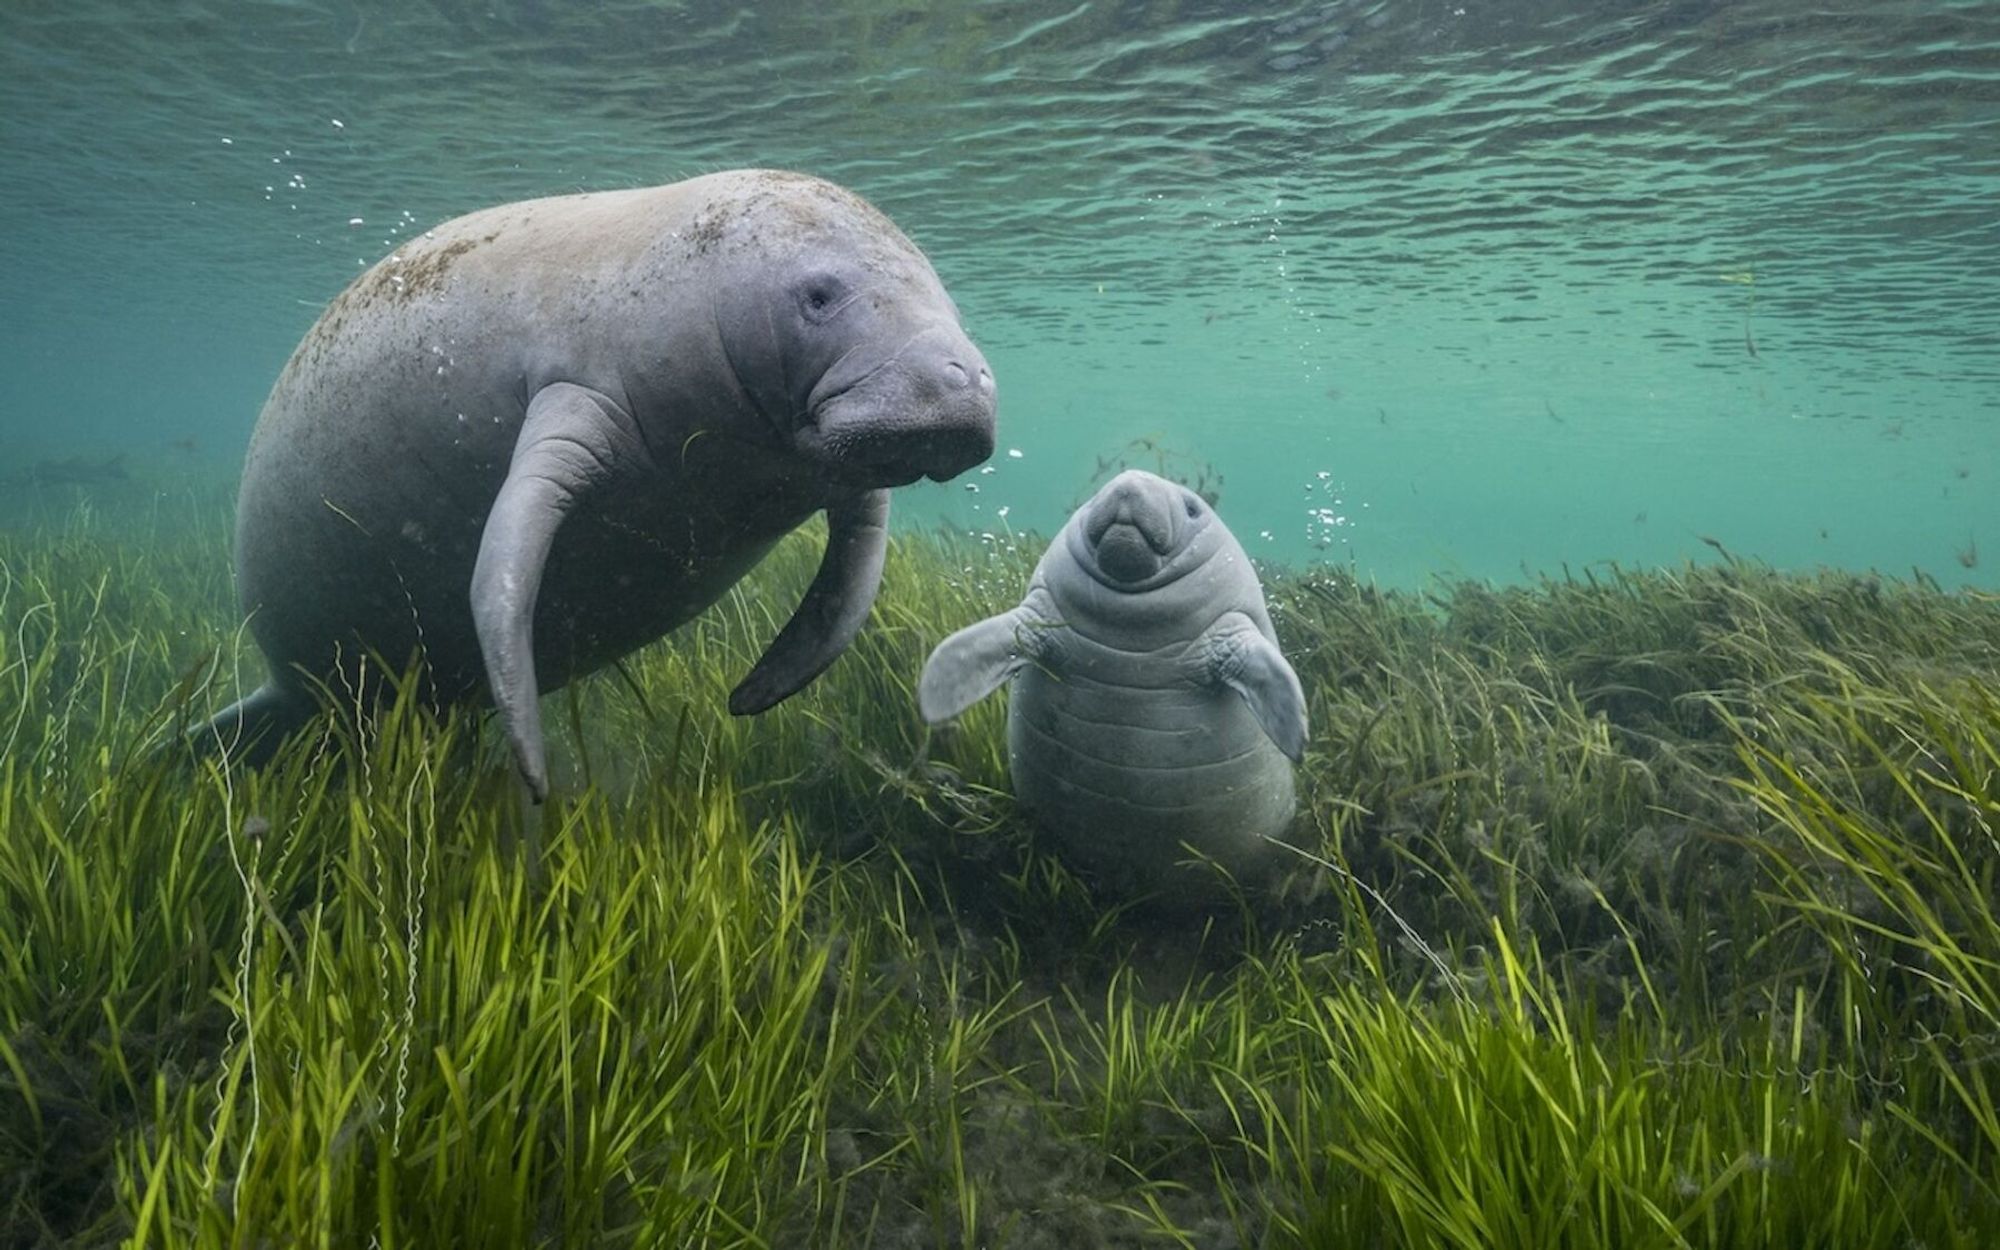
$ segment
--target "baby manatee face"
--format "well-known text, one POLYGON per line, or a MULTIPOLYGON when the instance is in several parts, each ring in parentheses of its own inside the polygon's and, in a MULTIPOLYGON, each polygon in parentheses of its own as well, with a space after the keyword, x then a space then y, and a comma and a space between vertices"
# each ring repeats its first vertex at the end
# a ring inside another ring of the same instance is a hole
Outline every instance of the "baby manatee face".
POLYGON ((718 215, 714 247, 725 250, 712 305, 731 366, 755 406, 782 438, 837 480, 864 488, 902 485, 924 476, 943 481, 990 457, 994 446, 997 394, 991 368, 960 327, 958 312, 926 258, 888 219, 858 197, 834 185, 796 175, 773 175, 718 215))
POLYGON ((1206 559, 1211 544, 1203 541, 1215 524, 1213 512, 1201 498, 1188 488, 1140 470, 1126 470, 1106 484, 1083 508, 1070 532, 1070 551, 1077 564, 1104 586, 1124 592, 1151 590, 1172 582, 1206 559))

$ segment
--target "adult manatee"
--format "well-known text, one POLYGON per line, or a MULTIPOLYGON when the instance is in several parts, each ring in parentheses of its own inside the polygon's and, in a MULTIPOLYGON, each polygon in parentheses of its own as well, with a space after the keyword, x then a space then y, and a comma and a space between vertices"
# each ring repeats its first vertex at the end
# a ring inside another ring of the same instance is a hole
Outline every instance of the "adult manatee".
POLYGON ((1007 742, 1016 798, 1069 852, 1134 884, 1149 887, 1191 884, 1174 866, 1195 851, 1242 877, 1256 877, 1272 860, 1270 839, 1283 836, 1294 813, 1293 767, 1308 734, 1300 681, 1280 652, 1255 571, 1240 544, 1199 496, 1182 486, 1136 469, 1116 476, 1070 519, 1044 554, 1018 607, 946 637, 928 659, 919 682, 920 712, 931 723, 950 718, 1012 679, 1007 742))
POLYGON ((841 653, 866 619, 882 570, 889 488, 921 478, 948 479, 991 455, 997 401, 993 378, 926 257, 884 216, 849 190, 796 173, 745 169, 657 187, 505 204, 445 223, 367 270, 326 309, 287 363, 257 422, 244 471, 236 529, 241 602, 271 671, 267 683, 205 727, 208 741, 260 751, 311 714, 313 683, 352 684, 367 654, 399 667, 418 654, 434 702, 492 701, 533 797, 548 790, 536 697, 656 639, 713 603, 783 536, 820 509, 830 522, 825 559, 797 611, 729 700, 735 714, 757 713, 802 688, 841 653))

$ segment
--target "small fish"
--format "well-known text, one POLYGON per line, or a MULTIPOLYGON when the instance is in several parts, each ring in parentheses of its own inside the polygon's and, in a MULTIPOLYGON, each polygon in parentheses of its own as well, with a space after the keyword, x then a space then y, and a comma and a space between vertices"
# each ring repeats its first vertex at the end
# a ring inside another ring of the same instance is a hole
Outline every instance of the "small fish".
POLYGON ((1552 402, 1545 398, 1545 412, 1550 419, 1558 424, 1566 424, 1565 419, 1558 415, 1553 408, 1552 402))
POLYGON ((1387 417, 1385 408, 1378 406, 1378 420, 1379 424, 1385 427, 1389 425, 1389 420, 1387 417))
POLYGON ((1638 524, 1642 524, 1646 522, 1648 518, 1648 513, 1642 510, 1636 514, 1633 519, 1633 523, 1638 524))
POLYGON ((1760 356, 1752 334, 1750 325, 1746 318, 1744 330, 1744 341, 1748 355, 1754 358, 1760 356))
POLYGON ((122 453, 99 460, 93 460, 81 455, 60 460, 44 459, 6 481, 33 486, 86 486, 129 481, 122 453))
POLYGON ((185 454, 195 454, 199 449, 198 441, 191 436, 172 440, 167 444, 171 449, 179 451, 185 454))
POLYGON ((1967 569, 1975 569, 1978 564, 1978 551, 1975 539, 1969 537, 1967 545, 1956 552, 1957 559, 1961 566, 1967 569))

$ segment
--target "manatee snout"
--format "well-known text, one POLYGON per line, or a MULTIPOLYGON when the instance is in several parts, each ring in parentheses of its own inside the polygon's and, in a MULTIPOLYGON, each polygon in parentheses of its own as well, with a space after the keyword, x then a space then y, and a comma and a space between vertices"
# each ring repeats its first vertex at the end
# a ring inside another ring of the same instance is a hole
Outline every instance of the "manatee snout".
POLYGON ((990 457, 994 448, 998 397, 992 372, 984 357, 963 334, 954 330, 920 333, 890 357, 843 379, 837 370, 821 384, 825 395, 812 405, 805 439, 827 462, 885 485, 902 485, 921 477, 946 481, 990 457))
POLYGON ((1179 503, 1172 488, 1159 479, 1128 471, 1111 481, 1088 506, 1083 521, 1085 533, 1100 570, 1114 581, 1132 583, 1146 580, 1158 572, 1176 547, 1175 510, 1179 503))

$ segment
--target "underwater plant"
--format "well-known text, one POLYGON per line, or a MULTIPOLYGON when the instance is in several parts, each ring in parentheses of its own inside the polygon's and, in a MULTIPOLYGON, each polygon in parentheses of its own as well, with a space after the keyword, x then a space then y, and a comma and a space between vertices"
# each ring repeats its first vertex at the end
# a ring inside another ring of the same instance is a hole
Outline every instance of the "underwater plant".
POLYGON ((1086 483, 1085 495, 1072 502, 1071 511, 1081 506, 1087 495, 1128 469, 1146 469, 1158 476, 1194 491, 1212 509, 1220 506, 1225 477, 1214 464, 1195 453, 1172 446, 1161 433, 1138 435, 1111 452, 1097 454, 1093 471, 1086 483))
POLYGON ((921 660, 956 621, 1010 607, 1035 554, 914 533, 893 541, 874 623, 808 693, 754 724, 720 714, 725 686, 813 572, 817 535, 786 541, 748 584, 670 640, 551 700, 552 802, 524 810, 502 746, 473 714, 432 715, 405 700, 363 731, 330 709, 261 772, 190 769, 149 749, 251 680, 243 640, 231 629, 217 504, 152 515, 69 514, 0 532, 0 1245, 869 1245, 1991 1246, 2000 1224, 1996 1051, 2000 602, 1917 580, 1777 573, 1751 562, 1386 592, 1327 566, 1272 572, 1265 590, 1310 704, 1294 871, 1281 891, 1166 925, 1069 873, 1012 806, 997 699, 932 733, 914 713, 921 660))

